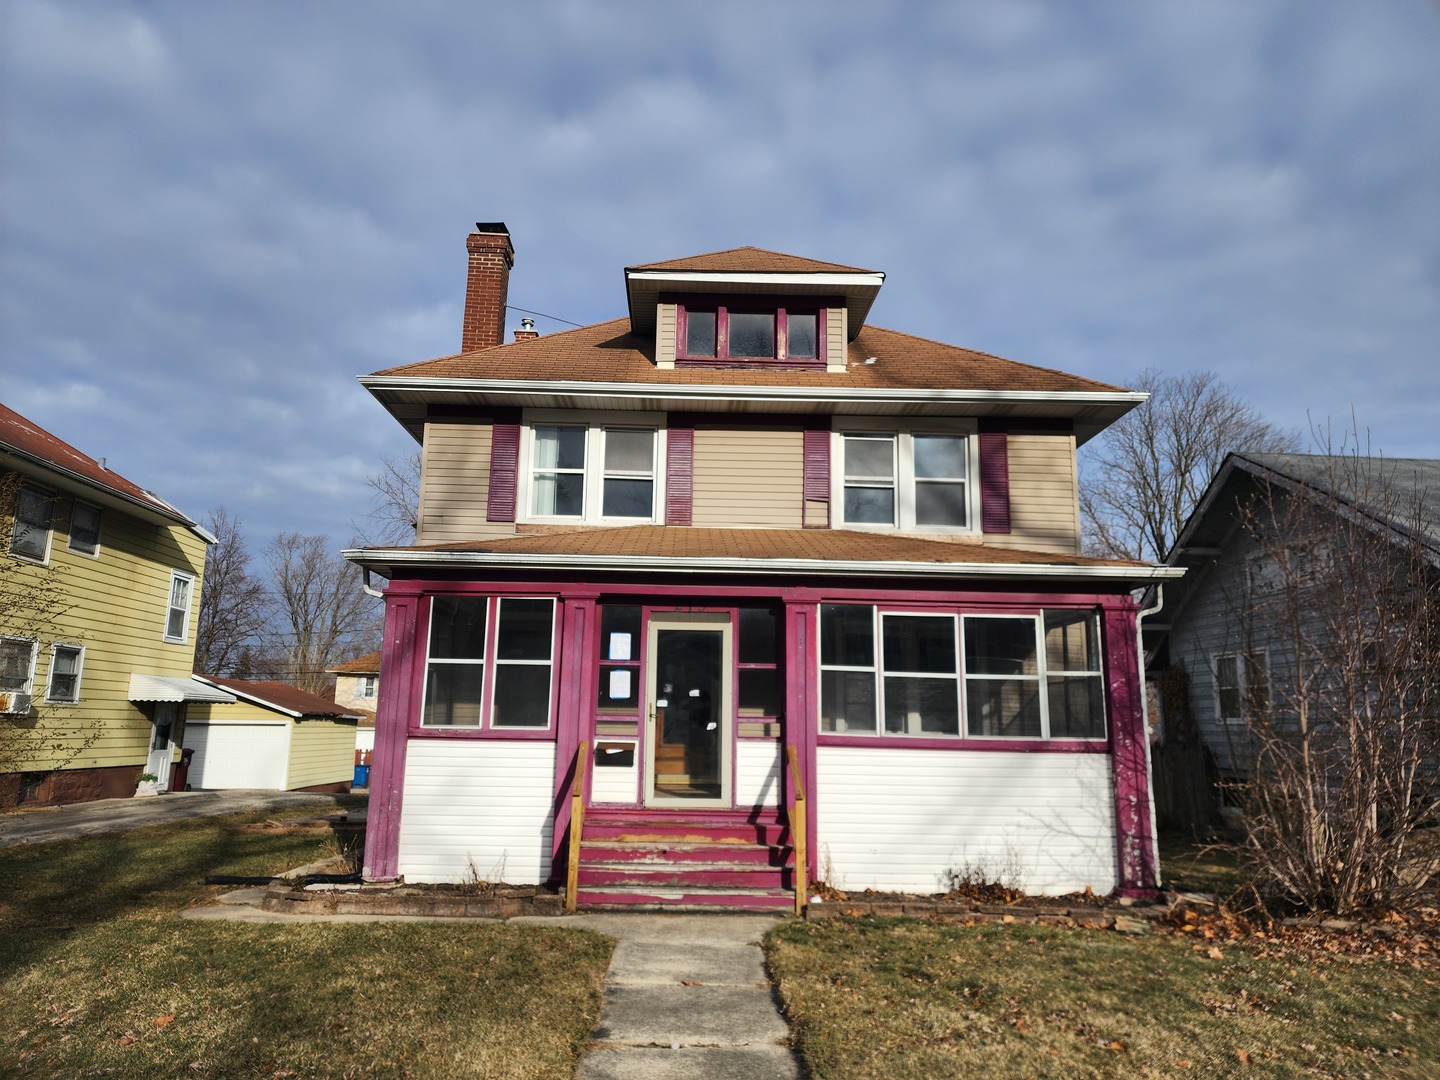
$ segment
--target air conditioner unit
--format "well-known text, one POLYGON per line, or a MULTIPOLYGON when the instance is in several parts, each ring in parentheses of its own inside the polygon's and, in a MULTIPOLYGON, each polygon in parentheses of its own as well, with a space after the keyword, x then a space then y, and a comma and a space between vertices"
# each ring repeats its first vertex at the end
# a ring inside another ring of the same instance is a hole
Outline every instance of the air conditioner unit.
POLYGON ((32 701, 32 695, 26 693, 0 692, 0 714, 22 715, 27 714, 31 711, 32 701))

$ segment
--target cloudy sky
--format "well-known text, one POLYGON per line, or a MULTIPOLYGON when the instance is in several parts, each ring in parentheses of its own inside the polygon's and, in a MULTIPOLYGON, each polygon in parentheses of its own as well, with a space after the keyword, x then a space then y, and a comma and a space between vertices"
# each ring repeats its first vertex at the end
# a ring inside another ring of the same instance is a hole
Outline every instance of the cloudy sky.
POLYGON ((1434 0, 878 4, 847 0, 818 3, 244 3, 7 0, 0 20, 0 400, 196 516, 223 503, 257 546, 279 530, 330 534, 339 545, 366 511, 365 475, 413 446, 354 376, 458 349, 467 233, 476 220, 505 220, 518 250, 510 303, 583 324, 624 314, 622 266, 749 244, 886 271, 874 323, 1122 384, 1144 368, 1212 371, 1272 420, 1289 428, 1354 414, 1387 456, 1440 456, 1440 12, 1434 0))

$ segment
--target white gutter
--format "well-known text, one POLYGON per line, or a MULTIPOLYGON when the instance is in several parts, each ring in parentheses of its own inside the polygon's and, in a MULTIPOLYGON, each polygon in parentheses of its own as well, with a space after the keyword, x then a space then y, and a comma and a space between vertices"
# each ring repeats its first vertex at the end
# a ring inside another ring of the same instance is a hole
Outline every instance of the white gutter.
POLYGON ((708 571, 771 575, 802 573, 836 575, 1014 578, 1091 579, 1106 581, 1155 581, 1182 577, 1184 569, 1159 566, 1121 567, 1048 564, 940 563, 931 562, 772 558, 605 555, 569 555, 517 553, 421 551, 402 549, 347 549, 341 555, 362 565, 472 567, 576 571, 591 570, 625 570, 680 574, 708 571))
POLYGON ((1139 405, 1149 398, 1144 392, 924 390, 863 387, 848 391, 831 387, 680 384, 559 380, 509 380, 464 378, 426 378, 411 376, 359 376, 360 385, 371 391, 478 393, 503 396, 561 395, 587 397, 667 398, 698 401, 789 401, 828 404, 856 402, 889 402, 979 404, 1139 405))

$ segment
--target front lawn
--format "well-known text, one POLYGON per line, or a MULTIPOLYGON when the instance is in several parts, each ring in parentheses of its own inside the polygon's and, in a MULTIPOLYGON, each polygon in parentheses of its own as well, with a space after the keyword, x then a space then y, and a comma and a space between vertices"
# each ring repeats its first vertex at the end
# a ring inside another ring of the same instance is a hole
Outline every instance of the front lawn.
POLYGON ((611 942, 581 931, 486 923, 246 924, 181 920, 175 912, 221 890, 201 884, 206 874, 272 874, 334 853, 334 842, 310 832, 242 827, 249 818, 207 819, 110 836, 0 850, 0 1075, 247 1077, 569 1077, 597 1017, 611 942))
POLYGON ((1334 1077, 1434 1077, 1440 1053, 1440 971, 1379 958, 1359 959, 1272 949, 1263 957, 1233 944, 1198 943, 1172 934, 1129 936, 1109 931, 992 924, 973 926, 868 918, 782 924, 767 938, 767 960, 810 1074, 819 1080, 912 1077, 1334 1077))

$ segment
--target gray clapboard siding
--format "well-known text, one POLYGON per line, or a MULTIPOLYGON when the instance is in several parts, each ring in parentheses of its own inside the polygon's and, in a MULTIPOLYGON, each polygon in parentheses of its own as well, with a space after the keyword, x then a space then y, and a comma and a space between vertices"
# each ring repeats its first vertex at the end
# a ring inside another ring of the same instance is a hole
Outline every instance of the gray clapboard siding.
POLYGON ((449 423, 429 422, 426 426, 422 471, 417 544, 427 544, 513 535, 516 527, 510 522, 493 523, 486 520, 488 496, 492 427, 489 423, 449 423))
POLYGON ((1080 552, 1080 521, 1074 437, 1070 435, 1010 434, 1008 438, 1008 455, 1011 532, 1007 534, 986 534, 985 544, 1016 549, 1072 554, 1080 552))
POLYGON ((748 428, 730 430, 696 428, 694 439, 694 487, 692 525, 702 527, 753 526, 776 528, 800 528, 802 524, 803 477, 803 433, 799 430, 771 430, 748 428))

